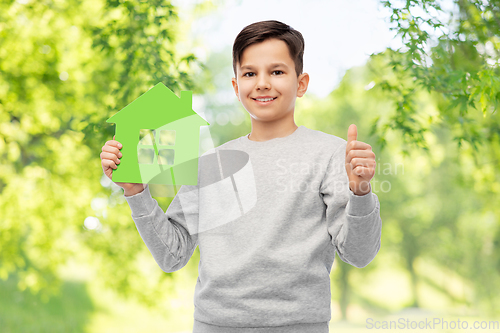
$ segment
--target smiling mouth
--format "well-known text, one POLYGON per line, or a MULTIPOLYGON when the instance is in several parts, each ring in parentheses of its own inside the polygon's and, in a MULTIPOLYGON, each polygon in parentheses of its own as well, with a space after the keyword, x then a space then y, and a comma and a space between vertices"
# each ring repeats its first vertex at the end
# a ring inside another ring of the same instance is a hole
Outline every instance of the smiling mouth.
POLYGON ((272 98, 262 99, 251 98, 254 100, 260 102, 267 102, 272 101, 278 98, 276 97, 272 98))

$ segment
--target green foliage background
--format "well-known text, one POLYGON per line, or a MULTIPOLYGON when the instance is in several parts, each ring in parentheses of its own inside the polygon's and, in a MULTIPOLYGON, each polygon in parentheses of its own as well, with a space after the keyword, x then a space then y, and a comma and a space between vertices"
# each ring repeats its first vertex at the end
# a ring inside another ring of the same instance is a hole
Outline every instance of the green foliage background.
MULTIPOLYGON (((165 274, 157 266, 136 230, 121 189, 103 179, 99 155, 103 145, 115 132, 104 120, 160 81, 179 95, 180 90, 192 90, 206 102, 206 112, 216 146, 248 133, 251 124, 247 112, 236 102, 220 101, 215 92, 231 92, 230 79, 232 75, 230 49, 211 56, 203 63, 181 45, 190 22, 178 20, 177 9, 167 1, 70 0, 64 1, 0 1, 0 250, 0 323, 7 332, 109 331, 122 325, 155 331, 190 331, 193 309, 178 304, 192 304, 192 295, 182 290, 192 290, 196 281, 199 249, 183 271, 165 274), (244 118, 244 123, 222 125, 215 119, 223 113, 244 118), (98 217, 102 226, 94 230, 83 227, 88 216, 98 217)), ((344 318, 355 323, 368 316, 387 316, 412 308, 442 311, 449 315, 464 314, 481 318, 498 316, 499 301, 493 292, 500 286, 499 170, 500 139, 499 98, 500 3, 496 1, 456 0, 458 14, 445 23, 439 15, 439 3, 430 0, 380 1, 393 14, 389 18, 405 47, 372 55, 366 65, 348 70, 341 83, 327 98, 318 99, 308 94, 297 102, 295 123, 346 138, 348 125, 356 123, 360 140, 371 143, 377 156, 377 172, 371 184, 382 205, 382 248, 375 261, 361 271, 336 260, 332 272, 333 321, 344 318)), ((195 7, 197 14, 217 9, 208 1, 195 7)), ((173 198, 155 198, 165 211, 173 198)))

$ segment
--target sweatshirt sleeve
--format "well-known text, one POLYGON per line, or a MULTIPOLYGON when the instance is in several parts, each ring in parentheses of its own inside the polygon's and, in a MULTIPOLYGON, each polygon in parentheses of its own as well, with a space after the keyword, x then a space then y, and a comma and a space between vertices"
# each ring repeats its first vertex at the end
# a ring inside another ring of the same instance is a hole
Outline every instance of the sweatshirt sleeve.
POLYGON ((356 195, 350 190, 348 177, 345 168, 345 151, 347 142, 343 140, 341 145, 333 154, 330 159, 325 176, 321 184, 320 189, 326 208, 326 215, 328 230, 337 253, 342 261, 359 268, 367 266, 374 258, 380 249, 381 241, 381 231, 382 223, 380 215, 380 205, 377 195, 373 193, 370 186, 370 192, 361 196, 356 195))
MULTIPOLYGON (((159 266, 164 272, 168 273, 176 271, 185 266, 191 257, 197 245, 198 239, 197 234, 191 235, 188 226, 186 219, 197 219, 197 200, 192 200, 186 204, 190 207, 182 207, 179 198, 180 194, 192 191, 197 191, 197 186, 191 186, 183 185, 168 207, 166 213, 161 209, 156 200, 152 198, 148 184, 145 189, 140 193, 130 196, 124 196, 131 208, 132 216, 141 237, 159 266)), ((187 197, 197 199, 196 195, 187 197)))

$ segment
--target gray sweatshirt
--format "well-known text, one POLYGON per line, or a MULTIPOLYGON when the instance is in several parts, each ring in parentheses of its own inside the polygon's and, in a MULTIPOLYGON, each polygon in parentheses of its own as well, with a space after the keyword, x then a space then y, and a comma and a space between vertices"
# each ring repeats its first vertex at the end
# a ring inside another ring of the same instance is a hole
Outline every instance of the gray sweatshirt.
POLYGON ((198 161, 198 185, 186 185, 182 186, 165 213, 151 196, 148 185, 143 192, 126 198, 139 233, 158 265, 165 272, 174 272, 185 266, 198 245, 200 250, 199 275, 195 288, 194 333, 230 333, 250 332, 327 333, 331 314, 330 272, 336 252, 343 261, 361 269, 369 264, 380 250, 381 230, 380 205, 377 195, 371 192, 362 196, 355 195, 349 188, 345 164, 346 139, 301 126, 288 136, 260 142, 250 140, 247 135, 228 142, 203 154, 198 161))

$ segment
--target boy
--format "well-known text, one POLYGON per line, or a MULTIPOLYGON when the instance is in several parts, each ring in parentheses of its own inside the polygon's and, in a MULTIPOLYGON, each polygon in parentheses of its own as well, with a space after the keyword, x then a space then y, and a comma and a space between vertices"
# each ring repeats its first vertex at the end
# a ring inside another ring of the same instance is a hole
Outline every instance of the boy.
MULTIPOLYGON (((371 262, 379 250, 381 233, 380 204, 369 183, 375 171, 375 155, 368 144, 356 140, 356 125, 349 126, 347 142, 339 137, 296 125, 293 117, 296 97, 304 96, 310 77, 301 71, 304 43, 301 33, 278 21, 263 21, 246 26, 236 38, 233 48, 233 67, 235 74, 232 82, 237 98, 251 115, 252 129, 250 134, 228 142, 215 149, 218 154, 228 150, 238 150, 248 155, 253 177, 231 177, 240 205, 244 206, 250 188, 255 188, 256 198, 252 207, 231 221, 199 233, 187 221, 206 221, 205 212, 215 201, 201 195, 201 187, 208 173, 203 172, 203 163, 199 163, 199 181, 197 186, 182 186, 165 214, 151 196, 147 184, 121 184, 139 233, 158 264, 166 272, 173 272, 185 266, 198 244, 200 251, 199 276, 195 289, 194 333, 282 332, 291 333, 326 333, 331 316, 330 272, 336 252, 344 262, 360 268, 371 262), (185 194, 192 194, 190 202, 179 198, 185 194)), ((101 156, 104 171, 109 178, 120 156, 118 143, 113 140, 104 145, 101 156)), ((220 175, 219 181, 228 180, 227 175, 220 175)))

